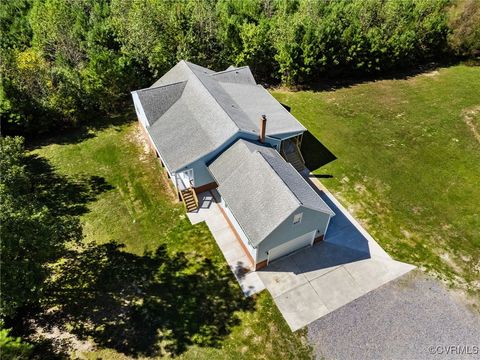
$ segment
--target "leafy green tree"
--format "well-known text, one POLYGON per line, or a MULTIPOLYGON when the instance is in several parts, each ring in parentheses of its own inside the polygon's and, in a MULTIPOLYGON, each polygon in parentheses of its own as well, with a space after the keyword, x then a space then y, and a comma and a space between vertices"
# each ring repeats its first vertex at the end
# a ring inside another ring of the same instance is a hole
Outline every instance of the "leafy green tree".
POLYGON ((2 88, 0 100, 0 110, 5 122, 2 129, 10 133, 20 133, 29 134, 46 132, 73 125, 94 113, 116 111, 127 97, 131 89, 138 86, 143 78, 137 74, 131 61, 120 53, 118 44, 113 33, 109 1, 82 0, 73 2, 66 0, 47 0, 45 1, 34 1, 28 14, 24 14, 31 31, 30 47, 16 48, 2 52, 2 88))
POLYGON ((123 54, 149 73, 150 77, 149 81, 162 75, 181 59, 189 60, 211 67, 216 67, 221 61, 219 57, 220 51, 217 39, 217 21, 213 2, 205 0, 174 1, 170 2, 136 0, 132 1, 120 0, 113 0, 111 6, 113 27, 123 54))
POLYGON ((5 360, 16 360, 27 359, 31 353, 33 348, 32 345, 22 341, 20 337, 14 337, 10 335, 10 331, 8 329, 4 329, 0 327, 0 357, 5 360))
POLYGON ((4 1, 0 2, 0 31, 1 35, 0 40, 0 47, 1 51, 14 48, 22 49, 30 44, 31 35, 31 31, 27 16, 29 9, 30 11, 32 0, 11 0, 9 1, 4 1))
POLYGON ((459 2, 453 6, 450 12, 450 19, 449 24, 451 29, 451 33, 449 37, 449 42, 454 52, 458 55, 468 57, 480 57, 480 2, 476 0, 467 0, 459 2))
POLYGON ((248 0, 244 1, 228 0, 220 0, 217 4, 216 9, 219 24, 218 37, 223 50, 222 58, 226 63, 240 66, 249 65, 256 76, 262 79, 271 80, 275 77, 276 68, 276 64, 274 60, 274 49, 271 40, 271 32, 272 18, 276 10, 276 3, 271 0, 248 0))
POLYGON ((34 303, 42 292, 43 284, 49 272, 47 264, 60 258, 64 252, 67 244, 78 242, 82 236, 81 229, 78 219, 70 214, 61 212, 62 204, 49 201, 54 189, 48 187, 55 184, 40 184, 39 179, 42 175, 32 171, 30 159, 26 154, 23 144, 23 139, 19 137, 1 137, 0 142, 0 172, 1 176, 0 187, 1 257, 0 259, 2 289, 0 308, 0 317, 3 318, 14 315, 16 310, 23 306, 34 303))
POLYGON ((378 73, 406 68, 447 56, 478 57, 480 45, 479 6, 476 0, 457 1, 443 0, 242 0, 13 0, 0 4, 0 14, 2 37, 0 41, 0 69, 2 73, 0 93, 0 114, 3 118, 2 130, 10 134, 21 133, 30 136, 71 126, 99 114, 124 111, 131 90, 148 86, 183 58, 219 71, 230 65, 250 65, 257 79, 275 82, 279 80, 288 85, 316 82, 319 78, 378 73))

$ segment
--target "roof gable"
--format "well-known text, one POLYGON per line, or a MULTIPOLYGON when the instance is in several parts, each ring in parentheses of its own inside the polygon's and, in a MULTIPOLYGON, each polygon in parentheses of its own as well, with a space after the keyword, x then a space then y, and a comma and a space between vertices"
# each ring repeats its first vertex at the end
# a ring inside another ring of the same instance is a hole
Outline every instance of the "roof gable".
POLYGON ((137 90, 138 97, 141 103, 150 126, 158 120, 181 96, 186 85, 186 81, 157 87, 137 90))
POLYGON ((249 239, 253 246, 256 246, 300 207, 307 207, 320 212, 330 214, 334 214, 320 197, 305 181, 299 173, 279 155, 277 151, 271 148, 243 140, 239 140, 209 165, 209 169, 219 185, 218 190, 224 199, 235 218, 249 239))
POLYGON ((293 166, 278 155, 273 157, 271 154, 262 153, 262 155, 278 176, 284 183, 302 206, 318 211, 334 215, 334 213, 326 203, 322 200, 318 194, 297 171, 293 166))

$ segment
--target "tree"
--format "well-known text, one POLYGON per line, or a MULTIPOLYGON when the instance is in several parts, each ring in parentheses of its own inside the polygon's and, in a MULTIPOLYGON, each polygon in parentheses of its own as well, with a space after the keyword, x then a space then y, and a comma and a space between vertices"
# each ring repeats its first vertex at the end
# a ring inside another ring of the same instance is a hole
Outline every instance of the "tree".
POLYGON ((32 351, 32 345, 22 341, 21 338, 10 336, 10 330, 1 328, 1 323, 0 326, 0 357, 5 360, 19 360, 28 358, 32 351))
POLYGON ((185 59, 216 70, 223 70, 229 65, 250 66, 256 78, 270 82, 280 81, 289 85, 312 83, 325 76, 333 77, 371 74, 397 70, 448 56, 478 57, 480 45, 479 6, 476 0, 456 1, 452 7, 450 0, 277 0, 75 0, 13 0, 0 4, 2 38, 0 42, 0 68, 2 75, 0 93, 0 113, 3 119, 2 130, 10 134, 30 135, 54 131, 86 121, 96 115, 124 111, 131 90, 149 86, 180 60, 185 59))
POLYGON ((157 78, 167 71, 177 62, 183 59, 202 64, 208 67, 216 67, 222 63, 220 47, 217 38, 217 19, 215 15, 214 3, 207 0, 171 1, 173 2, 136 0, 132 1, 120 0, 113 0, 111 5, 112 13, 111 19, 116 36, 121 46, 121 50, 124 55, 138 64, 145 71, 149 72, 150 79, 145 85, 150 84, 153 78, 157 78))
POLYGON ((49 273, 47 264, 60 258, 63 254, 68 243, 78 242, 82 237, 81 227, 77 218, 70 214, 63 212, 61 202, 55 206, 50 197, 56 191, 48 185, 42 182, 48 174, 39 174, 34 172, 32 168, 32 158, 28 157, 23 146, 23 139, 19 137, 1 137, 0 142, 0 172, 1 176, 0 189, 1 256, 0 260, 2 292, 0 307, 0 318, 13 316, 18 308, 30 304, 34 304, 42 292, 44 281, 49 273))
POLYGON ((222 47, 222 58, 226 63, 241 66, 248 65, 258 78, 270 81, 276 77, 276 64, 274 60, 274 49, 271 40, 271 32, 272 18, 276 10, 276 3, 271 0, 248 0, 244 1, 226 0, 220 0, 217 4, 216 8, 218 20, 218 34, 219 42, 222 47))
POLYGON ((449 23, 452 31, 449 37, 449 42, 454 52, 458 55, 468 57, 476 57, 480 56, 480 3, 476 0, 467 0, 458 3, 453 6, 450 12, 450 19, 449 23))
MULTIPOLYGON (((2 50, 2 90, 0 94, 0 111, 4 120, 2 124, 3 130, 11 134, 34 134, 43 133, 74 125, 86 119, 88 115, 116 111, 128 96, 130 90, 143 84, 141 72, 135 71, 135 64, 119 52, 120 47, 113 33, 109 1, 82 0, 73 2, 66 0, 33 1, 28 14, 22 14, 30 31, 21 33, 30 37, 16 46, 2 50)), ((12 31, 16 22, 12 22, 10 32, 17 33, 12 31)))

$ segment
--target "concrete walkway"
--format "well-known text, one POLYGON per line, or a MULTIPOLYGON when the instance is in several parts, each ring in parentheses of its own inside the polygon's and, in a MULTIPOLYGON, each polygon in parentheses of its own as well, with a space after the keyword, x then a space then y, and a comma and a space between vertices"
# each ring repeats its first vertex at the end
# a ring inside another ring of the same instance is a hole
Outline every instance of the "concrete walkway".
POLYGON ((208 191, 198 195, 199 203, 198 211, 186 213, 192 225, 205 221, 224 256, 226 261, 236 278, 243 292, 248 297, 265 289, 264 285, 257 273, 253 271, 252 264, 243 250, 234 232, 220 210, 220 207, 215 198, 219 199, 220 197, 216 190, 212 190, 212 192, 208 191))

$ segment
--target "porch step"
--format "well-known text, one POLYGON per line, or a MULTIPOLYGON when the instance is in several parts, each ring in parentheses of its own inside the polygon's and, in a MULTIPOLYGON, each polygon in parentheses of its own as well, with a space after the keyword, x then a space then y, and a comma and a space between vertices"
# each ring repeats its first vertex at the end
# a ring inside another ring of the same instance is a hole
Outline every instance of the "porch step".
POLYGON ((193 188, 186 188, 188 189, 181 190, 181 197, 183 201, 186 208, 187 212, 195 211, 198 207, 198 200, 196 196, 196 194, 193 188))
POLYGON ((284 155, 287 161, 287 162, 291 163, 294 168, 299 172, 303 171, 306 168, 302 158, 301 159, 301 155, 296 151, 284 155))

